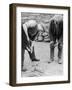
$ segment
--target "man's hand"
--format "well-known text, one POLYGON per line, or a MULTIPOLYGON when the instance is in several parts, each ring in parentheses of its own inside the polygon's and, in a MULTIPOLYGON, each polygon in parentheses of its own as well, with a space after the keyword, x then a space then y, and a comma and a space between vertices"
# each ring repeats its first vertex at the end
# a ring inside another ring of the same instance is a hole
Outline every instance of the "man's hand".
POLYGON ((25 48, 30 52, 31 52, 31 49, 28 47, 25 48))

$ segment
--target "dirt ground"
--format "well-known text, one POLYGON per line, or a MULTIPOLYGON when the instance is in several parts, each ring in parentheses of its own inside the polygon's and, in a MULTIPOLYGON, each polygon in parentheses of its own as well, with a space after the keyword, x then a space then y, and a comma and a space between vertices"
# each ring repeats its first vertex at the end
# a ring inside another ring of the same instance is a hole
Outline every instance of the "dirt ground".
POLYGON ((63 73, 63 64, 58 64, 57 51, 58 53, 57 46, 55 49, 55 57, 53 62, 49 63, 48 64, 48 60, 50 60, 50 45, 49 44, 51 43, 45 42, 36 42, 35 45, 35 53, 37 58, 41 60, 38 62, 33 62, 31 61, 27 52, 26 50, 25 52, 25 56, 24 65, 24 69, 26 69, 26 71, 22 71, 21 74, 22 77, 28 77, 43 76, 47 76, 58 75, 62 75, 63 73))

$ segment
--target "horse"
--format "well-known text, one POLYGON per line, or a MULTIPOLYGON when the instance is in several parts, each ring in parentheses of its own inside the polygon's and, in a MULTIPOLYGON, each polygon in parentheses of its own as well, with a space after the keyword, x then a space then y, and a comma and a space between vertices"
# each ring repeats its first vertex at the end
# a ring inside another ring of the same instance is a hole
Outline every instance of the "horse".
POLYGON ((58 63, 61 64, 62 62, 62 56, 63 42, 63 15, 55 15, 52 19, 51 17, 49 28, 50 44, 50 58, 49 62, 50 64, 53 60, 54 62, 54 49, 56 45, 57 42, 58 44, 58 63))

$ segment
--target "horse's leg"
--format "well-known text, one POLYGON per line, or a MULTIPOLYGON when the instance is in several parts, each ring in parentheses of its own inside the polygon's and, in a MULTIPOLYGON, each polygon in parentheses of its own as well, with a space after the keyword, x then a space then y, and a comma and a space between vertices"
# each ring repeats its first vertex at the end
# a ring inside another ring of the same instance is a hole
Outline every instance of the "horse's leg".
POLYGON ((52 62, 54 59, 54 43, 53 41, 50 45, 50 58, 52 62))
POLYGON ((51 41, 50 46, 50 60, 47 62, 50 63, 53 61, 54 61, 54 47, 55 49, 54 45, 54 41, 51 41))
POLYGON ((63 47, 62 36, 59 40, 58 47, 58 63, 61 64, 62 62, 62 51, 63 47))

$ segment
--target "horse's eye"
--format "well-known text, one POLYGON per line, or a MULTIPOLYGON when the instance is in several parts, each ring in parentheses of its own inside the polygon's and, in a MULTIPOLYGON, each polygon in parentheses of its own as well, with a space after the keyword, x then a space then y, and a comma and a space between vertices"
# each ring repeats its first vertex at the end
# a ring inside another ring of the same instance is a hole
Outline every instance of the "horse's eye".
POLYGON ((54 23, 54 19, 52 22, 54 23))

